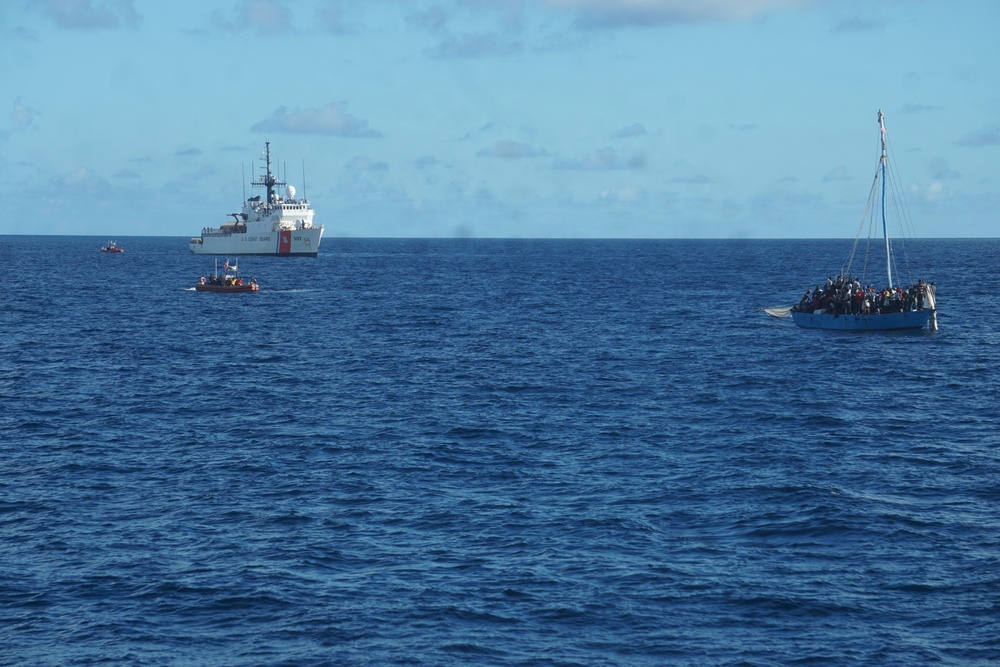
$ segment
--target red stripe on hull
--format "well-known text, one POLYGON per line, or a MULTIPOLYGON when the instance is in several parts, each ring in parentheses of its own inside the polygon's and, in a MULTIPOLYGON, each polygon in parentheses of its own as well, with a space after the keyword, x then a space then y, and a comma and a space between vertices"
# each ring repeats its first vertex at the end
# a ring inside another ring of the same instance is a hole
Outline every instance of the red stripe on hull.
POLYGON ((277 254, 282 255, 290 254, 291 250, 292 236, 292 231, 279 231, 278 248, 277 254))

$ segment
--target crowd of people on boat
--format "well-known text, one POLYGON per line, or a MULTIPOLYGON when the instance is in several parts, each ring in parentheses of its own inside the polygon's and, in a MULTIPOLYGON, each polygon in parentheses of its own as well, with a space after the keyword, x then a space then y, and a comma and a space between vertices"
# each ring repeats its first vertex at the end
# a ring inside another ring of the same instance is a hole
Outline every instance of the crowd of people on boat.
POLYGON ((921 279, 914 285, 902 287, 887 287, 877 291, 873 285, 862 286, 857 278, 839 276, 835 279, 829 277, 825 284, 806 291, 799 303, 792 307, 793 312, 839 314, 870 315, 904 312, 924 309, 927 292, 927 284, 921 279))
MULTIPOLYGON (((219 275, 211 274, 207 281, 205 277, 200 277, 200 285, 209 284, 232 287, 244 285, 243 279, 232 275, 219 275)), ((250 284, 257 284, 255 277, 250 277, 250 284)))

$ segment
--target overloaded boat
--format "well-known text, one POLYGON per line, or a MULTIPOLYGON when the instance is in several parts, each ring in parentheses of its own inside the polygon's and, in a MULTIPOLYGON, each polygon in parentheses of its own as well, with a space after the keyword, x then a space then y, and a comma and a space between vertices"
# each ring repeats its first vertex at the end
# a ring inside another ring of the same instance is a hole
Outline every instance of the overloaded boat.
POLYGON ((115 241, 109 241, 108 244, 100 249, 100 252, 105 253, 125 253, 124 249, 118 245, 115 241))
POLYGON ((195 286, 195 291, 212 292, 235 293, 254 292, 259 291, 259 285, 254 276, 248 281, 244 281, 238 274, 238 266, 236 262, 231 263, 227 259, 222 272, 218 272, 218 265, 216 259, 216 270, 207 280, 203 275, 195 286))
MULTIPOLYGON (((900 280, 896 258, 896 245, 902 245, 903 238, 891 239, 886 214, 887 180, 894 196, 902 197, 897 179, 887 172, 888 162, 884 116, 881 109, 878 113, 881 144, 879 161, 862 224, 854 241, 853 247, 837 278, 827 278, 805 293, 797 304, 786 307, 764 308, 765 312, 776 317, 791 317, 798 327, 855 331, 920 329, 926 326, 933 331, 937 329, 936 288, 934 283, 910 278, 907 284, 900 280), (852 275, 852 265, 858 250, 865 219, 871 222, 867 243, 884 247, 885 286, 878 288, 870 281, 882 278, 866 276, 870 247, 863 254, 861 276, 852 275), (873 230, 881 221, 881 235, 873 230), (880 201, 880 211, 876 211, 876 203, 880 201)), ((907 209, 902 202, 896 201, 893 210, 905 215, 907 209)))
POLYGON ((244 200, 241 212, 228 214, 234 219, 216 228, 203 228, 201 235, 190 239, 189 248, 195 254, 234 255, 317 256, 324 228, 313 224, 314 211, 306 197, 296 198, 296 189, 272 175, 270 156, 270 141, 265 141, 265 150, 261 159, 265 164, 265 174, 251 181, 251 187, 258 187, 266 190, 263 200, 260 194, 244 200), (275 189, 285 185, 284 197, 280 195, 275 189))

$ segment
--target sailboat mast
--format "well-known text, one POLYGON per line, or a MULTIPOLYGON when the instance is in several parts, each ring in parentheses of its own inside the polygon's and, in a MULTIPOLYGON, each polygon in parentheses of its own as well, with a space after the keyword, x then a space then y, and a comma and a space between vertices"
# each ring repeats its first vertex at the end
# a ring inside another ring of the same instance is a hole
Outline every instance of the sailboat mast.
POLYGON ((887 161, 886 138, 886 129, 884 123, 884 118, 882 110, 878 111, 878 119, 880 127, 881 145, 881 156, 880 160, 881 180, 882 191, 881 196, 882 222, 886 256, 886 264, 888 283, 888 287, 892 290, 892 278, 891 257, 889 237, 887 228, 886 211, 886 173, 887 161))

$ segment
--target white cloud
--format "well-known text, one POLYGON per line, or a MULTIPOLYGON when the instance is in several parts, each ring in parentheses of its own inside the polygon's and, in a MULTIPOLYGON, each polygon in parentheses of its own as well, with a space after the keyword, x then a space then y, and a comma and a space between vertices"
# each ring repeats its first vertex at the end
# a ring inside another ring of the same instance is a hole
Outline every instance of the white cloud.
POLYGON ((639 169, 645 166, 645 157, 637 154, 629 158, 620 157, 613 148, 603 148, 578 159, 564 159, 556 160, 553 164, 553 168, 558 169, 585 170, 618 170, 639 169))
POLYGON ((338 34, 352 34, 358 31, 346 21, 346 13, 343 0, 327 0, 315 11, 319 22, 327 31, 338 34))
POLYGON ((409 25, 423 28, 432 32, 437 32, 443 29, 449 20, 448 14, 440 7, 436 6, 410 15, 406 17, 405 22, 409 25))
POLYGON ((441 164, 439 159, 431 155, 423 155, 415 160, 413 164, 417 169, 426 169, 441 164))
POLYGON ((123 23, 130 28, 137 28, 141 22, 141 18, 134 9, 132 0, 51 0, 32 0, 27 6, 34 8, 60 28, 75 30, 86 30, 118 29, 123 23))
POLYGON ((493 33, 466 33, 461 35, 450 37, 428 52, 432 57, 444 59, 457 58, 466 58, 470 59, 509 55, 522 51, 522 46, 520 42, 505 39, 493 33))
POLYGON ((5 131, 0 131, 0 143, 2 143, 15 133, 27 130, 34 123, 34 119, 41 114, 38 111, 21 103, 21 97, 14 100, 10 121, 9 129, 5 131))
POLYGON ((617 188, 607 188, 601 191, 600 198, 603 200, 618 202, 634 202, 640 199, 642 195, 642 190, 635 186, 625 186, 617 188))
POLYGON ((910 103, 901 107, 900 111, 904 113, 919 113, 931 111, 935 111, 941 108, 937 106, 917 103, 910 103))
POLYGON ((945 191, 944 184, 938 181, 935 181, 928 186, 924 193, 926 201, 931 202, 937 201, 945 196, 945 191))
POLYGON ((885 29, 887 22, 884 18, 875 18, 856 16, 841 20, 835 27, 834 32, 859 32, 885 29))
POLYGON ((946 195, 944 184, 939 181, 934 181, 926 186, 922 186, 916 183, 909 185, 909 191, 913 194, 915 194, 926 203, 934 203, 944 199, 946 195))
POLYGON ((590 0, 543 0, 544 4, 554 9, 576 11, 578 26, 590 28, 611 28, 632 25, 639 26, 720 21, 745 21, 775 10, 806 5, 811 0, 590 0))
POLYGON ((207 184, 211 182, 216 174, 216 169, 210 166, 204 166, 194 172, 190 172, 178 174, 176 177, 164 183, 161 190, 166 193, 175 193, 180 191, 190 193, 203 192, 207 184))
POLYGON ((213 13, 213 21, 221 29, 234 32, 238 32, 249 29, 255 29, 258 35, 270 35, 287 33, 292 30, 291 20, 292 16, 291 12, 280 0, 243 0, 236 5, 231 18, 219 12, 213 13))
POLYGON ((979 147, 1000 145, 1000 129, 996 128, 975 132, 970 132, 957 141, 955 145, 962 146, 979 147))
POLYGON ((627 138, 641 136, 647 136, 647 131, 643 124, 638 123, 634 123, 616 131, 612 136, 615 138, 627 138))
POLYGON ((384 161, 376 161, 365 155, 357 155, 345 164, 345 168, 354 171, 385 171, 389 170, 389 164, 384 161))
POLYGON ((834 182, 848 181, 852 180, 845 166, 838 166, 826 174, 822 179, 825 182, 834 182))
POLYGON ((546 154, 544 150, 537 149, 527 144, 513 141, 496 141, 492 145, 477 152, 477 157, 493 157, 507 159, 516 159, 543 156, 546 154))
POLYGON ((713 182, 711 178, 703 174, 698 174, 690 176, 670 178, 668 182, 678 184, 697 185, 708 184, 713 182))
POLYGON ((107 181, 89 168, 82 166, 69 173, 62 175, 58 180, 59 186, 69 192, 87 192, 92 193, 108 191, 110 187, 107 181))
POLYGON ((509 124, 491 120, 472 131, 468 132, 457 140, 463 141, 479 140, 490 135, 495 136, 519 130, 509 124))
POLYGON ((346 113, 332 103, 318 109, 297 109, 289 113, 285 106, 278 107, 270 116, 258 122, 251 127, 252 132, 280 132, 294 134, 330 135, 348 137, 381 137, 381 133, 369 128, 367 121, 356 118, 346 113))

